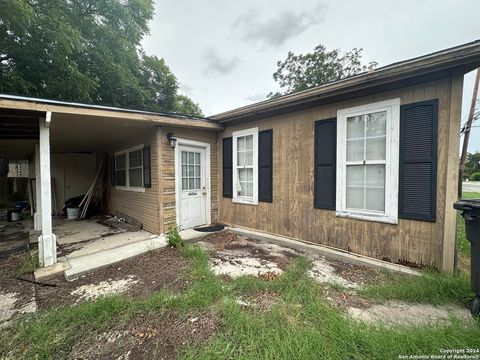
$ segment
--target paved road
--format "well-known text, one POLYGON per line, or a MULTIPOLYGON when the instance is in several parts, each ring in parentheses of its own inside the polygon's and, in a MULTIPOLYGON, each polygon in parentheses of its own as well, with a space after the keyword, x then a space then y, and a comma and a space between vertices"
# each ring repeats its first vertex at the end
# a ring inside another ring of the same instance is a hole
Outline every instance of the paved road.
POLYGON ((462 189, 463 191, 472 192, 479 192, 480 194, 480 182, 463 182, 462 185, 462 189))

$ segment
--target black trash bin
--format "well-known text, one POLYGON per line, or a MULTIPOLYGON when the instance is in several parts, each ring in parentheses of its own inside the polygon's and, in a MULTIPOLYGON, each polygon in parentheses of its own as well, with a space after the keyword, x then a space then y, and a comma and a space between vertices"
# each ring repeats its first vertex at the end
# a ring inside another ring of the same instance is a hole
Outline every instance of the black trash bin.
POLYGON ((471 199, 467 200, 463 199, 454 203, 454 208, 462 211, 462 215, 464 219, 465 223, 466 238, 471 244, 471 286, 476 295, 472 302, 471 312, 474 317, 480 317, 480 199, 471 199))

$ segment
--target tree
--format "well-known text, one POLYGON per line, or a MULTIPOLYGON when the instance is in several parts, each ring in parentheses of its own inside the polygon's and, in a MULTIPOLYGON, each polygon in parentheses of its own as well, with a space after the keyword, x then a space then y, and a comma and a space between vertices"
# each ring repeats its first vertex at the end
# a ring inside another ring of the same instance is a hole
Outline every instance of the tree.
POLYGON ((145 54, 140 43, 143 38, 149 31, 148 23, 153 17, 154 11, 153 0, 78 0, 74 1, 54 0, 10 0, 0 2, 0 92, 107 105, 128 107, 153 111, 171 112, 176 111, 178 92, 178 81, 163 59, 145 54))
POLYGON ((473 153, 467 153, 467 156, 465 164, 464 174, 463 178, 466 179, 470 178, 472 174, 476 173, 480 173, 480 152, 477 152, 473 153))
POLYGON ((376 66, 377 62, 371 62, 367 65, 362 65, 361 60, 363 49, 359 49, 355 48, 348 52, 343 53, 338 49, 328 51, 324 45, 318 45, 313 52, 304 54, 297 55, 290 51, 285 61, 277 61, 277 70, 273 75, 273 77, 283 91, 269 94, 268 97, 271 98, 308 89, 314 87, 330 82, 342 79, 365 71, 376 66))
POLYGON ((179 113, 180 114, 187 114, 199 117, 203 117, 204 116, 202 111, 198 103, 193 102, 190 98, 184 95, 179 94, 175 98, 175 112, 179 113))

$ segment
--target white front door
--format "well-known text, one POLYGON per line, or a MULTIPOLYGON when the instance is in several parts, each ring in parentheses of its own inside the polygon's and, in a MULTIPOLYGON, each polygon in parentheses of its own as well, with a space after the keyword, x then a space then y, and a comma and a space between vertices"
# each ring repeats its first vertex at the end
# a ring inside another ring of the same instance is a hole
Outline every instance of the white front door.
POLYGON ((206 173, 208 170, 206 167, 205 148, 193 146, 179 145, 178 154, 179 160, 177 163, 179 166, 177 174, 177 188, 179 191, 179 224, 181 228, 186 229, 207 223, 206 215, 207 193, 206 173))

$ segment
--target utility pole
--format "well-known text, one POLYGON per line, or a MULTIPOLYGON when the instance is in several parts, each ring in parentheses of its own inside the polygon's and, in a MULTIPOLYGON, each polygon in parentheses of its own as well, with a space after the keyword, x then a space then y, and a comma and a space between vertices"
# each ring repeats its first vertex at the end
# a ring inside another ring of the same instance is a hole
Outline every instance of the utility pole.
POLYGON ((480 68, 478 68, 477 71, 473 90, 473 94, 471 104, 469 115, 466 123, 462 130, 464 137, 462 151, 460 159, 459 169, 458 192, 458 198, 461 198, 462 194, 462 184, 465 165, 468 147, 470 131, 474 116, 478 94, 478 90, 480 79, 480 68))

